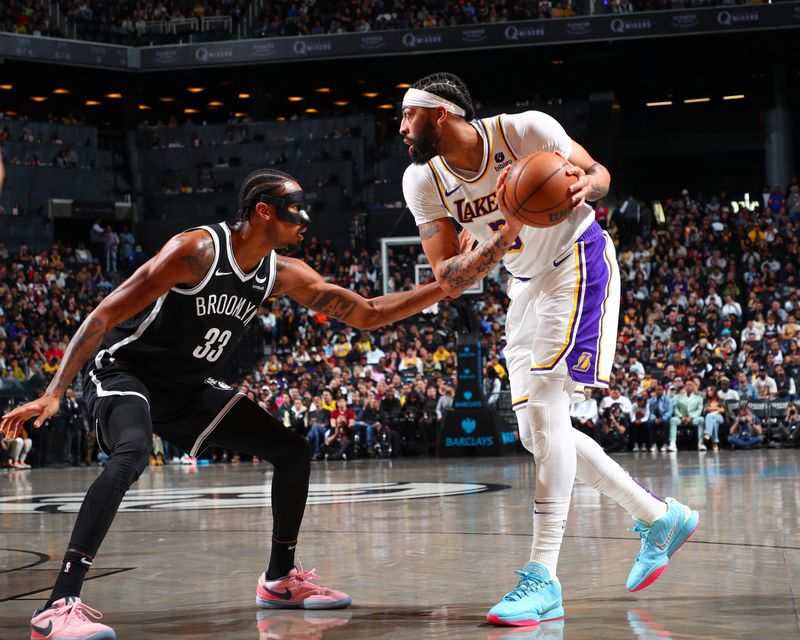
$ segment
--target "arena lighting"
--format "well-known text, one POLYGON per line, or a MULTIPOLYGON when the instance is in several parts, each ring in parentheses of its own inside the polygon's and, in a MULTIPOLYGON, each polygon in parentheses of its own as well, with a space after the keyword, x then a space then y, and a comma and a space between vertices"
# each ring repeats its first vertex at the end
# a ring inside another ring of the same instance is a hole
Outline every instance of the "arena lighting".
POLYGON ((286 119, 286 117, 284 116, 280 116, 275 119, 278 121, 285 121, 286 119))
POLYGON ((365 92, 361 95, 367 98, 374 98, 378 96, 380 94, 377 92, 365 92))
POLYGON ((57 88, 52 91, 53 94, 60 95, 64 95, 69 94, 72 92, 70 90, 62 88, 57 88))
POLYGON ((44 96, 31 96, 30 99, 35 102, 40 103, 46 101, 48 98, 44 96))
POLYGON ((564 60, 559 59, 555 59, 550 61, 550 64, 555 65, 559 65, 564 64, 564 60))
POLYGON ((17 112, 13 111, 4 111, 5 115, 11 117, 15 117, 19 114, 17 112))
POLYGON ((2 84, 1 86, 0 84, 0 89, 5 90, 11 90, 13 89, 13 85, 11 84, 2 84))
POLYGON ((248 93, 239 93, 238 96, 239 99, 248 99, 252 96, 248 93))
POLYGON ((314 108, 307 108, 306 110, 305 108, 305 113, 312 114, 314 114, 319 113, 318 109, 314 108))
POLYGON ((317 93, 323 93, 327 94, 332 92, 331 88, 327 87, 320 87, 314 90, 317 93))
POLYGON ((737 94, 733 95, 724 96, 721 98, 725 101, 745 99, 745 95, 743 94, 737 94))
POLYGON ((210 107, 219 107, 224 106, 224 103, 220 101, 210 101, 212 102, 208 102, 207 106, 210 107))
POLYGON ((95 100, 88 100, 84 102, 85 106, 98 106, 102 105, 102 102, 95 100))
POLYGON ((395 88, 400 89, 406 89, 411 88, 412 85, 408 83, 398 83, 395 87, 395 88))
POLYGON ((146 104, 139 104, 138 107, 139 110, 150 110, 151 108, 151 106, 146 104))
POLYGON ((669 106, 673 104, 671 100, 667 101, 662 101, 650 102, 646 103, 647 108, 648 107, 669 106))
POLYGON ((183 111, 184 114, 195 114, 199 113, 199 110, 198 109, 190 108, 185 108, 183 111))
POLYGON ((290 102, 299 102, 304 100, 305 98, 301 96, 288 96, 287 99, 290 102))
POLYGON ((171 97, 158 97, 159 101, 166 103, 173 102, 175 101, 175 98, 171 97))
POLYGON ((333 105, 334 104, 336 106, 346 106, 351 103, 348 101, 334 101, 333 105))
POLYGON ((245 112, 235 112, 233 115, 238 118, 240 117, 244 117, 248 114, 245 112))
POLYGON ((711 99, 707 97, 702 97, 704 98, 700 98, 684 99, 683 102, 684 104, 688 104, 703 103, 710 102, 711 99))
POLYGON ((202 87, 187 87, 187 92, 194 93, 200 93, 206 90, 202 87))
POLYGON ((390 103, 386 103, 386 104, 377 105, 377 108, 382 109, 392 109, 396 106, 390 103))
POLYGON ((117 92, 112 92, 114 93, 109 93, 105 94, 105 97, 111 99, 120 99, 122 98, 122 94, 117 92))

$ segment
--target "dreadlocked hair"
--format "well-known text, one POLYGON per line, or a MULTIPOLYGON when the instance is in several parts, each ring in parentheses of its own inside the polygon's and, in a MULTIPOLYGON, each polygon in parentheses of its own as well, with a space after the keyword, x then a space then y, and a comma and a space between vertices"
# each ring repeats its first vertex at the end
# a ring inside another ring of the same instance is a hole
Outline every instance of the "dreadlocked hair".
POLYGON ((453 74, 445 72, 440 72, 429 75, 417 81, 412 88, 426 91, 448 100, 452 102, 465 110, 465 120, 469 121, 473 120, 475 115, 471 97, 468 89, 464 82, 457 76, 453 74))
POLYGON ((262 194, 270 194, 288 181, 295 181, 293 177, 283 172, 273 169, 259 169, 249 174, 242 183, 239 194, 239 207, 234 222, 238 223, 248 219, 259 199, 262 194))

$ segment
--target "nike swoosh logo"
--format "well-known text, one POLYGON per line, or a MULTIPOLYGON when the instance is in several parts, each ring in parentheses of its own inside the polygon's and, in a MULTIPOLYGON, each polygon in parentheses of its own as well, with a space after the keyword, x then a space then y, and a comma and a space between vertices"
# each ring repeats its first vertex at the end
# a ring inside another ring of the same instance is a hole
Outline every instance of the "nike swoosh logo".
POLYGON ((456 191, 461 188, 462 185, 458 185, 457 187, 450 191, 445 190, 445 197, 448 197, 452 195, 456 191))
POLYGON ((565 256, 562 260, 558 261, 554 260, 553 264, 556 268, 558 267, 566 261, 572 254, 570 253, 565 256))
POLYGON ((256 282, 261 283, 262 283, 266 282, 267 278, 266 277, 262 278, 259 278, 256 274, 255 278, 256 282))
POLYGON ((31 629, 35 632, 40 634, 46 637, 51 633, 53 624, 51 620, 46 627, 39 627, 31 623, 31 629))
POLYGON ((93 563, 86 558, 85 557, 81 557, 80 562, 88 567, 91 567, 93 563))
POLYGON ((673 536, 674 535, 678 525, 678 522, 680 518, 676 518, 673 524, 672 528, 662 544, 656 543, 654 545, 659 552, 663 552, 666 551, 673 536))
POLYGON ((231 272, 226 272, 219 270, 217 270, 215 274, 217 276, 221 276, 230 275, 233 273, 231 272))
POLYGON ((292 598, 292 592, 287 588, 285 592, 282 593, 274 591, 265 586, 265 590, 270 594, 284 600, 288 600, 292 598))

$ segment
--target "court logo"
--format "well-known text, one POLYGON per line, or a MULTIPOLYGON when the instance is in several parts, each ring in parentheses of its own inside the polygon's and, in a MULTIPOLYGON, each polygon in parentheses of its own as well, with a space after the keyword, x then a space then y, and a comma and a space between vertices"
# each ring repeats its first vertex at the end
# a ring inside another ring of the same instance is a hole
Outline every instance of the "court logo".
POLYGON ((475 431, 477 424, 476 420, 472 418, 466 418, 461 420, 461 427, 464 432, 469 435, 475 431))
POLYGON ((588 352, 583 352, 579 358, 577 362, 573 367, 573 369, 580 372, 584 372, 588 371, 591 366, 592 354, 588 352))
POLYGON ((464 391, 463 396, 466 400, 470 400, 471 399, 473 394, 472 393, 471 391, 464 391))
POLYGON ((512 25, 506 27, 504 34, 506 39, 510 41, 516 41, 542 37, 545 35, 545 31, 543 27, 520 27, 512 25))
MULTIPOLYGON (((129 490, 120 506, 119 512, 161 512, 170 513, 177 510, 207 510, 253 508, 265 509, 271 504, 271 485, 266 483, 254 485, 223 487, 206 486, 176 489, 145 489, 129 490)), ((407 482, 355 483, 336 484, 324 483, 310 485, 307 505, 389 501, 462 495, 507 489, 507 485, 453 482, 407 482)), ((0 513, 78 513, 85 493, 52 493, 0 498, 0 513)))

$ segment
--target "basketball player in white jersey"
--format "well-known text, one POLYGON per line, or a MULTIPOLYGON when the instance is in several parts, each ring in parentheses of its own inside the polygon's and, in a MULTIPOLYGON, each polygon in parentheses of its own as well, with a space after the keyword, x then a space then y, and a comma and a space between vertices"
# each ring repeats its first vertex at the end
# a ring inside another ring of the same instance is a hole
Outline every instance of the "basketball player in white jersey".
POLYGON ((424 249, 441 287, 454 297, 488 274, 501 259, 510 273, 505 352, 521 441, 537 463, 531 556, 516 587, 488 612, 487 619, 496 624, 527 626, 564 616, 556 567, 575 477, 619 503, 633 516, 642 547, 626 583, 631 592, 647 587, 660 575, 672 555, 696 528, 699 514, 669 497, 665 502, 640 486, 589 437, 572 428, 569 415, 570 398, 579 386, 607 387, 615 351, 620 285, 614 246, 608 235, 595 223, 593 209, 588 203, 607 195, 611 175, 549 115, 534 111, 475 120, 469 91, 457 75, 438 73, 419 80, 404 96, 400 132, 409 148, 411 163, 403 176, 404 199, 415 217, 424 249), (512 164, 538 150, 558 153, 574 165, 566 172, 578 178, 572 189, 571 214, 562 223, 545 229, 522 225, 505 200, 505 179, 512 164), (456 220, 480 243, 472 251, 461 253, 459 239, 448 217, 456 220))

